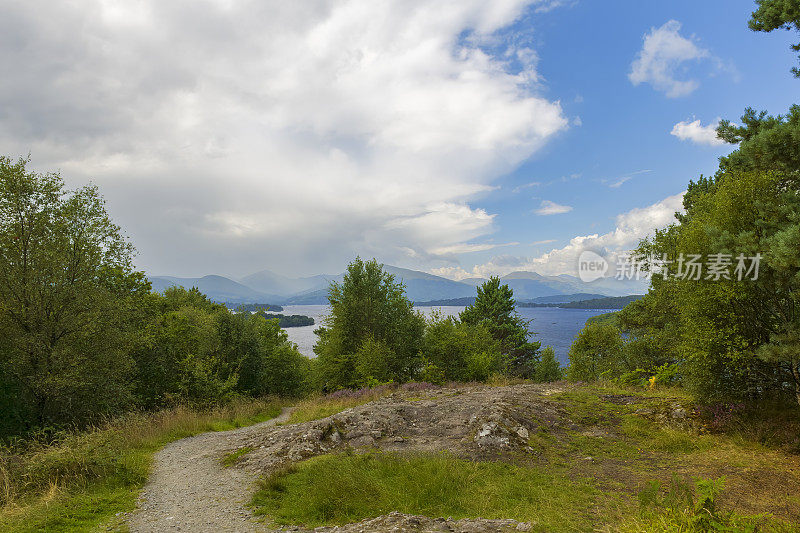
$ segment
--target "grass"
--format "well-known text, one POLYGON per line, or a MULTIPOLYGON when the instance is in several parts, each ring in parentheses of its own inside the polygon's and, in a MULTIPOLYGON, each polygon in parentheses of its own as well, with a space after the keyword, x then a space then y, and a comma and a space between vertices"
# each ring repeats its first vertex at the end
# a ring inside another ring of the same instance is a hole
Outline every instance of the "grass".
MULTIPOLYGON (((265 480, 253 503, 256 509, 279 524, 312 526, 340 524, 381 515, 393 510, 431 516, 509 518, 536 523, 535 531, 668 531, 679 532, 712 531, 800 531, 800 506, 800 458, 792 453, 796 442, 789 433, 761 422, 753 427, 739 417, 724 431, 713 432, 699 422, 693 422, 700 432, 662 425, 658 420, 668 419, 676 403, 684 404, 692 417, 691 398, 681 389, 646 390, 613 384, 597 384, 569 389, 546 398, 567 416, 548 422, 531 413, 539 427, 529 435, 530 454, 513 455, 492 463, 467 461, 446 455, 396 455, 382 453, 331 455, 311 459, 265 480), (724 491, 715 495, 714 516, 701 506, 702 494, 696 487, 726 478, 724 491), (680 504, 668 504, 671 479, 680 481, 689 497, 680 504), (661 496, 640 507, 639 496, 653 484, 661 484, 661 496)), ((347 408, 329 400, 311 404, 318 407, 347 408)), ((792 413, 777 419, 783 423, 794 420, 792 413)))
POLYGON ((339 525, 387 514, 392 511, 436 517, 469 518, 510 518, 531 523, 534 531, 674 532, 681 533, 720 531, 757 531, 798 532, 798 527, 768 513, 748 514, 720 508, 719 501, 725 485, 725 478, 689 480, 674 474, 667 485, 653 479, 637 492, 604 489, 591 478, 570 476, 557 468, 517 465, 501 462, 476 462, 460 459, 448 454, 405 454, 371 452, 362 454, 347 453, 318 456, 279 472, 263 480, 252 502, 255 512, 282 526, 301 525, 308 527, 339 525))
POLYGON ((433 454, 401 455, 375 452, 357 455, 328 455, 316 457, 264 480, 253 501, 257 513, 267 515, 279 525, 302 524, 309 526, 347 523, 396 511, 435 517, 448 516, 455 518, 514 518, 535 523, 539 531, 573 531, 587 529, 601 517, 615 513, 615 498, 603 497, 602 493, 585 480, 572 480, 543 468, 520 466, 499 462, 475 462, 459 459, 445 453, 433 454))
POLYGON ((231 467, 237 464, 242 457, 252 451, 252 447, 243 447, 227 455, 221 460, 221 464, 226 467, 231 467))
POLYGON ((0 531, 26 532, 31 531, 86 531, 110 524, 118 513, 134 510, 138 493, 148 477, 154 452, 171 441, 204 432, 233 429, 273 418, 279 414, 282 404, 276 399, 237 401, 214 409, 202 410, 179 407, 151 414, 132 413, 86 431, 65 433, 50 444, 27 443, 24 448, 0 448, 0 531))

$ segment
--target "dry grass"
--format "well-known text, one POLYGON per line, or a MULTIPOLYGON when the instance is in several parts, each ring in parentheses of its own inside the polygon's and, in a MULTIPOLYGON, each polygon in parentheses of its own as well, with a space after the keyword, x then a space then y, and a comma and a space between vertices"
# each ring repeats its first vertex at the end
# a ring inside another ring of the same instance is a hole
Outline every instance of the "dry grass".
POLYGON ((438 388, 437 386, 426 383, 411 382, 401 385, 389 384, 376 387, 353 390, 344 389, 324 396, 313 396, 303 400, 296 404, 295 409, 286 424, 302 423, 327 417, 353 407, 359 406, 390 395, 397 392, 413 393, 438 388))

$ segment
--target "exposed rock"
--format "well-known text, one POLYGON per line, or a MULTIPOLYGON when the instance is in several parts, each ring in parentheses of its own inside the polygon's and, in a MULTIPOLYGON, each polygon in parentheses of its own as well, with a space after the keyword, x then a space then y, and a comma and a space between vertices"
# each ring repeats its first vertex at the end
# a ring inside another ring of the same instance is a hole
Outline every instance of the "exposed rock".
MULTIPOLYGON (((254 450, 240 461, 244 467, 260 473, 270 471, 287 463, 346 448, 363 449, 435 451, 447 450, 459 456, 478 459, 494 458, 503 453, 534 453, 527 443, 531 435, 543 427, 548 430, 556 428, 567 419, 561 405, 547 398, 554 386, 538 384, 527 384, 511 387, 470 387, 465 395, 462 389, 443 389, 426 391, 421 399, 418 392, 412 399, 400 392, 362 406, 352 408, 327 418, 306 423, 274 428, 270 432, 255 436, 245 444, 254 450)), ((569 387, 560 383, 559 390, 569 387)))
POLYGON ((392 532, 403 533, 408 532, 431 533, 445 532, 462 533, 487 533, 521 531, 529 531, 533 528, 531 524, 512 520, 467 519, 455 520, 448 518, 430 518, 425 516, 411 515, 393 512, 387 515, 341 526, 314 528, 313 533, 365 533, 392 532))

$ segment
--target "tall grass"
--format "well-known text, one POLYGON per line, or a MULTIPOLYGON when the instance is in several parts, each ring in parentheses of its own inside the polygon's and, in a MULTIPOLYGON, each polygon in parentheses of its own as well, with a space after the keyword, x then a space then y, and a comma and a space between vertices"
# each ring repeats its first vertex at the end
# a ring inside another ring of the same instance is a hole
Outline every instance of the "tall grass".
POLYGON ((266 515, 279 524, 302 524, 308 526, 327 524, 343 524, 397 511, 434 517, 475 518, 512 518, 536 523, 540 531, 568 531, 589 530, 599 517, 598 511, 613 514, 614 498, 606 496, 583 480, 572 480, 543 468, 523 467, 500 462, 476 462, 459 459, 445 453, 433 454, 401 455, 375 452, 361 455, 330 455, 313 458, 264 480, 253 501, 257 512, 266 515))
POLYGON ((16 531, 50 529, 62 530, 81 529, 99 523, 118 512, 131 510, 135 503, 136 494, 146 481, 154 452, 168 442, 203 432, 231 429, 273 418, 280 412, 282 403, 275 399, 243 399, 218 407, 202 410, 181 406, 155 413, 130 413, 88 430, 61 433, 48 443, 30 441, 0 448, 0 530, 16 531))

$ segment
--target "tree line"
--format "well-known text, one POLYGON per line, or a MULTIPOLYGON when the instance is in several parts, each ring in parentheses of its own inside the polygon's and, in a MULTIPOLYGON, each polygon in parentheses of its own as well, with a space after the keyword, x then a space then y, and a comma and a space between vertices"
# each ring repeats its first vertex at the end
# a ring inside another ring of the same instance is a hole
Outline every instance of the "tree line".
POLYGON ((430 321, 414 310, 401 284, 374 260, 352 262, 343 281, 330 286, 331 313, 317 333, 316 361, 302 356, 280 326, 308 324, 312 319, 259 312, 235 312, 210 300, 195 288, 170 287, 161 294, 153 292, 145 274, 133 269, 133 247, 110 218, 97 188, 91 185, 68 191, 60 174, 31 172, 28 160, 0 157, 0 437, 85 424, 132 409, 155 409, 179 403, 202 405, 224 402, 237 396, 292 395, 423 379, 430 382, 486 380, 495 373, 542 379, 559 379, 561 371, 551 349, 542 351, 538 342, 531 342, 526 324, 515 312, 512 291, 495 277, 479 289, 476 301, 457 318, 435 315, 430 321))

